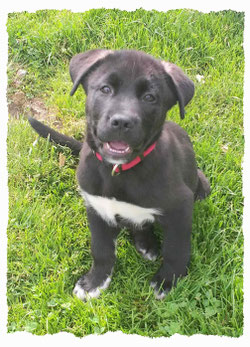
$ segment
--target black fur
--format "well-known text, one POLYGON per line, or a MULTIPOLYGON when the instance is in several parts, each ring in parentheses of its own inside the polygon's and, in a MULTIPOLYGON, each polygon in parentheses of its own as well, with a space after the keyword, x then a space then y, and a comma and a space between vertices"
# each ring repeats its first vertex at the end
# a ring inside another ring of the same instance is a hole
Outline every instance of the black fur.
MULTIPOLYGON (((70 72, 73 83, 72 96, 81 83, 87 95, 86 107, 87 127, 87 138, 83 144, 75 140, 62 135, 34 120, 29 118, 30 123, 40 135, 46 137, 50 134, 50 139, 58 143, 69 146, 76 153, 80 151, 80 161, 77 171, 77 176, 80 188, 89 194, 110 198, 147 208, 156 208, 162 210, 162 215, 154 217, 161 226, 163 231, 162 255, 164 261, 152 280, 156 292, 167 293, 180 277, 186 275, 190 256, 191 245, 190 245, 193 205, 195 200, 204 198, 210 193, 210 186, 204 174, 197 168, 193 148, 188 136, 182 128, 174 123, 165 121, 166 112, 178 102, 181 118, 185 115, 184 106, 193 98, 194 88, 193 82, 176 65, 158 60, 142 52, 132 51, 117 51, 95 50, 79 54, 72 58, 70 65, 70 72), (141 163, 117 176, 111 176, 113 164, 117 159, 127 163, 144 152, 146 148, 156 141, 156 148, 141 163), (105 143, 111 143, 118 141, 128 144, 132 150, 123 156, 111 153, 105 149, 105 143), (93 151, 97 151, 102 155, 103 161, 98 161, 93 151)), ((91 245, 93 264, 91 270, 78 281, 78 285, 88 293, 101 285, 111 273, 115 260, 115 249, 114 242, 122 226, 127 226, 131 230, 138 250, 144 249, 155 257, 158 253, 157 244, 151 224, 136 227, 128 221, 116 216, 117 226, 111 226, 88 206, 87 211, 92 236, 91 245)))
POLYGON ((31 125, 37 133, 41 136, 45 138, 49 138, 49 140, 61 145, 69 147, 74 155, 78 155, 82 147, 82 142, 78 141, 71 137, 61 134, 47 126, 43 124, 34 118, 32 117, 28 117, 28 120, 31 125))

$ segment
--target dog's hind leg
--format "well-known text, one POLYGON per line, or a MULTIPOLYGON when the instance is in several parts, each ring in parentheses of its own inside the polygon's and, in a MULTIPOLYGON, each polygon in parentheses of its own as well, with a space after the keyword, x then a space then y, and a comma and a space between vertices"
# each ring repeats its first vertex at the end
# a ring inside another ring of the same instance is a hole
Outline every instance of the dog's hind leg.
POLYGON ((115 249, 115 242, 120 229, 115 226, 111 226, 99 216, 90 207, 87 210, 89 225, 90 223, 91 237, 91 248, 93 259, 93 265, 89 272, 81 277, 76 284, 73 292, 79 299, 84 300, 95 297, 97 297, 102 293, 99 291, 108 287, 111 281, 112 270, 116 260, 115 249))
POLYGON ((200 169, 197 170, 198 176, 198 183, 195 195, 195 200, 202 200, 206 198, 210 193, 211 190, 210 185, 208 180, 204 174, 200 169))
POLYGON ((139 228, 134 228, 136 229, 132 230, 132 234, 134 241, 136 249, 143 257, 143 258, 148 260, 155 261, 159 253, 159 246, 155 234, 154 236, 153 228, 153 224, 145 224, 142 228, 138 229, 139 228))

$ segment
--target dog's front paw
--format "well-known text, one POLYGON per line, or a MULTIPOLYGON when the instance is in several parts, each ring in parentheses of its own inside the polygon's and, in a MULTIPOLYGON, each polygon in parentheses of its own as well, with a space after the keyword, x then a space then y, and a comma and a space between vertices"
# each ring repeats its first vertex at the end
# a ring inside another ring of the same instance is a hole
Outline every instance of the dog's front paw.
POLYGON ((92 298, 97 298, 101 294, 101 290, 107 289, 111 281, 111 277, 109 276, 98 285, 97 284, 93 285, 88 277, 88 275, 84 275, 86 276, 81 277, 76 284, 74 290, 73 289, 73 294, 79 298, 80 300, 85 301, 92 298))
POLYGON ((159 300, 161 300, 165 298, 165 297, 168 293, 170 289, 163 290, 165 289, 161 286, 163 285, 159 285, 159 283, 153 280, 152 280, 150 284, 150 285, 154 290, 155 298, 159 300))
POLYGON ((156 299, 161 300, 165 298, 165 297, 171 289, 173 285, 173 281, 172 278, 170 279, 163 269, 163 267, 161 267, 157 273, 154 276, 151 281, 150 285, 154 290, 155 295, 156 299))
POLYGON ((177 283, 177 280, 182 277, 187 275, 187 269, 183 267, 183 270, 178 272, 173 270, 174 269, 170 270, 171 269, 170 265, 162 265, 158 271, 154 276, 150 284, 154 289, 156 299, 162 300, 177 283))

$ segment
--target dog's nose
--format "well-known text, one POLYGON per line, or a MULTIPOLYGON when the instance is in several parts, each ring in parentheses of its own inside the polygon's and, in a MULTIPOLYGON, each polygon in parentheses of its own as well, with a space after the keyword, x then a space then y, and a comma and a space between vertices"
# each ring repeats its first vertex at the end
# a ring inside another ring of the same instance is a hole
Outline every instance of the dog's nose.
POLYGON ((133 128, 134 124, 134 119, 126 115, 116 114, 112 116, 110 120, 111 127, 118 130, 125 130, 125 131, 130 129, 133 128))

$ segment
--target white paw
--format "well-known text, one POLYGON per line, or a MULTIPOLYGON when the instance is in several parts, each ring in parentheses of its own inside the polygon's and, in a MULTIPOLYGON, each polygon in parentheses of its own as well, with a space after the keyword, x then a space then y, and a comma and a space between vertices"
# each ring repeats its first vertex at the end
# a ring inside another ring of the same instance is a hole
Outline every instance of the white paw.
POLYGON ((83 301, 88 300, 93 298, 97 298, 101 294, 101 290, 107 289, 111 281, 111 277, 108 277, 103 283, 102 285, 90 291, 88 291, 84 290, 78 282, 77 282, 73 291, 73 294, 77 296, 79 299, 83 301))
POLYGON ((145 249, 139 248, 138 251, 143 257, 143 258, 147 260, 154 261, 157 259, 157 255, 155 254, 153 254, 149 251, 148 253, 145 249))
POLYGON ((157 284, 156 282, 152 282, 151 281, 150 286, 155 289, 154 291, 155 298, 158 300, 160 300, 164 299, 167 293, 168 292, 161 291, 163 292, 158 293, 160 292, 156 290, 155 288, 157 284))
POLYGON ((166 294, 165 292, 158 293, 156 290, 154 293, 155 294, 155 298, 158 300, 163 300, 165 298, 166 294))

